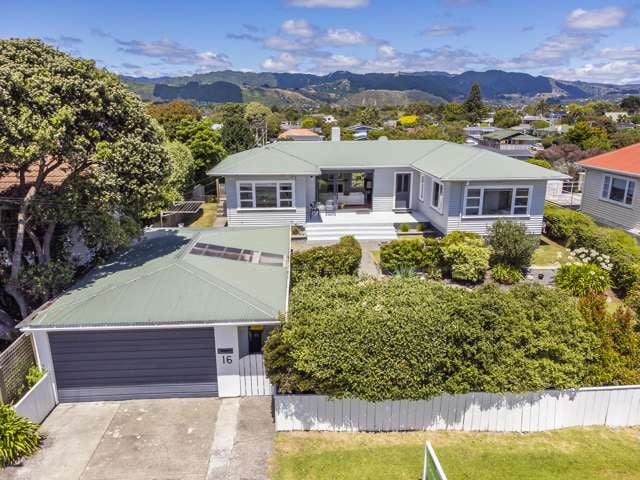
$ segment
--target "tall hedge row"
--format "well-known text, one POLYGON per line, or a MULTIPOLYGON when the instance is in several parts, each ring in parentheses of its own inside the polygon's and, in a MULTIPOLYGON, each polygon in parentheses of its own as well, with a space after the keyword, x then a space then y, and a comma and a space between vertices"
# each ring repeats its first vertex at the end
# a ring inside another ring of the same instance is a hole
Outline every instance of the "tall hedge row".
POLYGON ((424 399, 444 392, 461 393, 472 391, 515 392, 579 386, 585 379, 597 345, 597 338, 586 326, 574 299, 561 291, 524 283, 505 293, 492 285, 471 291, 417 279, 394 278, 382 281, 349 277, 305 279, 292 290, 288 320, 268 338, 265 348, 265 359, 270 378, 283 393, 309 392, 376 401, 386 399, 424 399))
POLYGON ((294 253, 291 258, 291 282, 293 286, 304 278, 311 277, 330 277, 338 275, 356 275, 360 264, 362 253, 359 242, 353 236, 346 236, 341 238, 337 244, 316 247, 303 251, 294 253))

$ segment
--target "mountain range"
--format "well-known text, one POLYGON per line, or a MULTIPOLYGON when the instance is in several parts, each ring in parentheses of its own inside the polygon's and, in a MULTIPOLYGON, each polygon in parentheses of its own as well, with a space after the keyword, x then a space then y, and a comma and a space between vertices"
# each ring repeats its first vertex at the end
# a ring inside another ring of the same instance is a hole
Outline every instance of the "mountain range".
POLYGON ((614 101, 627 95, 640 94, 640 84, 630 85, 620 85, 559 80, 544 76, 534 76, 524 73, 491 70, 483 72, 468 71, 460 74, 451 74, 443 72, 381 73, 356 74, 344 70, 325 75, 291 73, 247 72, 227 70, 177 77, 121 77, 128 86, 145 100, 164 101, 180 98, 201 103, 211 103, 259 101, 267 105, 309 107, 325 103, 349 106, 360 105, 395 106, 417 101, 426 101, 433 104, 464 99, 474 82, 479 82, 484 99, 497 103, 518 104, 542 98, 557 102, 600 99, 614 101))

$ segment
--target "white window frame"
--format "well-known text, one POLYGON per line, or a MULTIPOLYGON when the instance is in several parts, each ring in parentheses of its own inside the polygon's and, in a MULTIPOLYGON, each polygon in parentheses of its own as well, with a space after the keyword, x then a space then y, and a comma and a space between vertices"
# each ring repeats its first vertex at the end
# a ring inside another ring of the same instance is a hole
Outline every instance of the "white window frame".
POLYGON ((431 208, 442 214, 443 213, 444 193, 444 184, 436 179, 432 179, 431 189, 430 196, 430 204, 431 208), (433 205, 433 197, 436 183, 439 186, 438 205, 433 205))
POLYGON ((633 208, 634 199, 637 193, 637 183, 635 180, 625 177, 608 174, 604 174, 603 177, 599 196, 601 200, 628 208, 633 208), (614 179, 617 179, 626 182, 624 195, 622 202, 610 198, 612 188, 614 179), (631 203, 626 203, 626 199, 629 191, 630 184, 633 184, 633 189, 631 203), (606 195, 603 195, 607 178, 609 180, 606 195))
POLYGON ((419 186, 418 197, 419 201, 424 202, 425 183, 425 179, 426 177, 422 172, 419 176, 419 186))
POLYGON ((240 210, 264 211, 273 210, 295 210, 295 180, 276 180, 272 181, 266 180, 260 180, 256 181, 236 181, 237 205, 237 209, 240 210), (256 185, 260 185, 263 184, 276 184, 276 192, 277 206, 273 207, 256 207, 256 185), (245 207, 241 206, 240 189, 241 185, 251 185, 252 199, 252 207, 245 207), (281 206, 282 201, 290 199, 282 199, 281 197, 282 191, 280 186, 284 184, 287 184, 291 186, 291 206, 281 206))
POLYGON ((531 200, 533 189, 533 185, 484 185, 480 186, 468 185, 465 188, 461 216, 464 218, 491 218, 514 217, 521 218, 530 216, 531 200), (509 190, 512 189, 512 198, 510 214, 500 214, 482 215, 485 190, 509 190), (479 204, 478 207, 473 206, 468 208, 478 208, 478 214, 467 214, 468 202, 468 190, 480 190, 479 204), (526 198, 523 196, 516 196, 517 189, 528 189, 527 200, 527 204, 526 213, 514 213, 516 206, 516 198, 526 198))

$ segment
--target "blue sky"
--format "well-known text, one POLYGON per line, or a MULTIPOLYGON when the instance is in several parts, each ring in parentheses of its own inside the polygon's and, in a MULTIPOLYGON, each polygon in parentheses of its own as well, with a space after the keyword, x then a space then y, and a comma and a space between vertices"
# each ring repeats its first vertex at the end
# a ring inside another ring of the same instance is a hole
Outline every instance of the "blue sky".
POLYGON ((360 72, 387 72, 436 70, 456 73, 468 70, 500 69, 550 75, 557 78, 595 82, 640 83, 640 0, 609 2, 598 0, 537 0, 528 2, 500 0, 197 0, 113 0, 109 1, 69 0, 1 0, 0 37, 39 37, 70 53, 94 59, 102 66, 122 74, 155 76, 179 75, 225 69, 325 73, 337 70, 360 72))

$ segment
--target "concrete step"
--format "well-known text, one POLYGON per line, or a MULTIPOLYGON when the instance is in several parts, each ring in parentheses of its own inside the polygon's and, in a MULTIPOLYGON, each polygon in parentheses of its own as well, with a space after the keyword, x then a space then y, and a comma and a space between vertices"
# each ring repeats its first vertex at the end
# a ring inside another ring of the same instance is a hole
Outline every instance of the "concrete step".
POLYGON ((347 225, 325 224, 307 224, 306 229, 307 241, 337 241, 343 236, 349 235, 354 237, 359 240, 392 240, 397 239, 396 230, 392 224, 365 224, 347 225))

